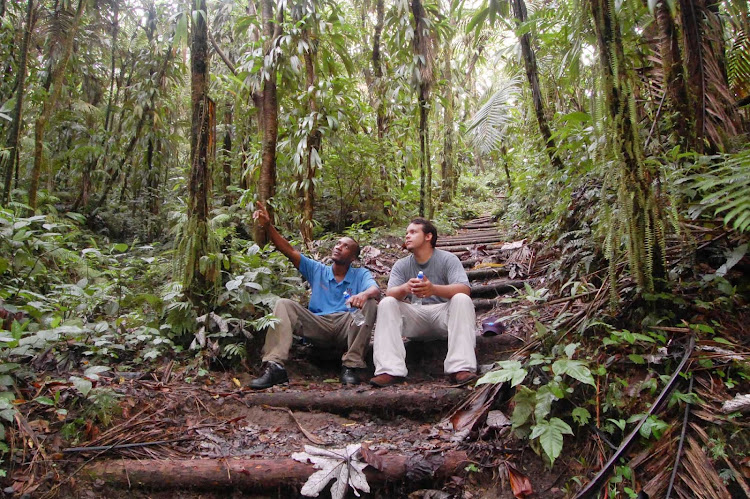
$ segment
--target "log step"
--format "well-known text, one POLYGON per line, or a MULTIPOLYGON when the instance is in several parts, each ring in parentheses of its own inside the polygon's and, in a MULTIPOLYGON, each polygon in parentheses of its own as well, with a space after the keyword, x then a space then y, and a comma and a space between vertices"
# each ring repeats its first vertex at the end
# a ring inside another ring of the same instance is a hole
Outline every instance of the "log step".
MULTIPOLYGON (((244 491, 299 488, 317 470, 311 465, 287 457, 276 459, 244 459, 240 458, 175 460, 132 460, 124 459, 94 462, 85 466, 80 476, 92 480, 101 480, 107 484, 125 488, 140 487, 155 489, 186 489, 211 490, 232 488, 244 491)), ((381 486, 390 482, 398 482, 408 478, 410 482, 428 479, 444 479, 460 472, 469 460, 467 454, 462 451, 451 450, 439 455, 419 457, 391 453, 375 456, 376 466, 369 465, 364 470, 369 486, 381 486), (426 474, 425 470, 435 470, 426 474)))

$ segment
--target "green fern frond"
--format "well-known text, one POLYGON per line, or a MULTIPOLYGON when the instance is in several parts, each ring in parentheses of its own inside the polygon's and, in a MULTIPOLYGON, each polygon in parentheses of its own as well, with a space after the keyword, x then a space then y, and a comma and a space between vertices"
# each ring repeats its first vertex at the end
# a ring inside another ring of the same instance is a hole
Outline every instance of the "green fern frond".
POLYGON ((723 215, 723 223, 740 232, 747 232, 750 227, 750 148, 737 154, 724 156, 721 163, 709 172, 695 174, 687 177, 682 183, 686 189, 697 191, 702 197, 699 203, 701 207, 713 211, 714 216, 723 215))

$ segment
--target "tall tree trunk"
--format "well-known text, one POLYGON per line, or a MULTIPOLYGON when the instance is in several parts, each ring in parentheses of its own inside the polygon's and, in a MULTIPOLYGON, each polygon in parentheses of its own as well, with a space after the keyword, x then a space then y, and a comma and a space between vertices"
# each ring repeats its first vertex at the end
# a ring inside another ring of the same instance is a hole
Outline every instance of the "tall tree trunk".
POLYGON ((704 151, 704 140, 706 114, 705 91, 705 81, 704 68, 702 62, 701 31, 702 23, 694 0, 679 0, 682 25, 683 41, 685 48, 685 62, 688 81, 687 80, 688 100, 692 109, 691 116, 695 121, 695 134, 690 137, 693 141, 691 149, 699 153, 704 151))
POLYGON ((231 206, 233 201, 233 197, 230 191, 231 184, 232 150, 232 136, 233 114, 233 104, 228 101, 225 105, 224 119, 225 127, 224 139, 222 144, 223 168, 223 179, 222 186, 224 202, 224 206, 231 206))
POLYGON ((630 92, 630 82, 619 24, 615 13, 610 11, 610 2, 606 0, 589 0, 597 39, 603 82, 611 128, 608 138, 617 162, 617 202, 622 213, 618 221, 621 232, 616 227, 610 229, 610 245, 618 246, 623 233, 626 237, 630 271, 639 286, 645 290, 653 290, 655 277, 662 277, 664 273, 662 246, 664 240, 662 215, 652 185, 653 176, 645 167, 641 157, 639 137, 629 110, 630 92))
MULTIPOLYGON (((552 165, 558 169, 563 169, 563 165, 556 153, 557 149, 549 125, 545 107, 541 91, 535 53, 532 48, 531 43, 531 38, 530 33, 526 32, 520 36, 520 42, 527 79, 530 85, 535 112, 537 120, 542 137, 545 142, 545 149, 550 158, 552 165)), ((519 25, 527 22, 527 12, 524 0, 512 0, 514 15, 519 25)))
MULTIPOLYGON (((307 147, 305 159, 305 177, 301 183, 303 202, 302 220, 300 229, 304 242, 308 243, 312 241, 312 235, 314 212, 314 202, 315 196, 314 181, 320 160, 322 137, 318 124, 318 105, 314 92, 309 92, 308 113, 313 116, 312 125, 307 138, 307 147)), ((302 36, 307 42, 308 48, 304 53, 306 73, 306 82, 307 88, 314 88, 317 84, 315 65, 317 53, 309 39, 309 30, 304 27, 302 36)))
MULTIPOLYGON (((384 140, 386 128, 386 108, 382 90, 384 86, 383 77, 383 66, 381 54, 381 48, 382 32, 384 24, 384 0, 376 0, 376 23, 374 27, 373 43, 371 59, 375 78, 374 87, 375 91, 377 136, 379 148, 382 151, 385 145, 384 140)), ((386 161, 380 161, 380 184, 382 193, 388 193, 390 186, 390 180, 386 161)), ((383 201, 383 212, 386 217, 391 215, 392 211, 383 201)))
POLYGON ((431 88, 434 79, 433 68, 434 56, 433 41, 430 35, 428 23, 425 10, 420 0, 412 0, 411 8, 414 19, 414 51, 418 59, 417 66, 419 70, 419 80, 417 84, 419 114, 420 118, 419 125, 420 151, 420 191, 419 216, 429 216, 433 213, 431 183, 432 179, 431 164, 429 154, 429 143, 428 110, 431 88))
POLYGON ((29 43, 32 30, 35 19, 33 13, 33 0, 28 0, 27 7, 27 12, 24 32, 19 63, 15 81, 16 95, 16 100, 6 146, 10 151, 10 157, 6 164, 6 168, 4 176, 4 188, 2 198, 2 205, 6 206, 10 200, 11 185, 13 172, 18 164, 19 155, 18 146, 20 137, 22 118, 23 120, 22 110, 25 91, 25 85, 29 43))
MULTIPOLYGON (((268 76, 263 83, 262 98, 262 126, 263 134, 262 139, 261 166, 258 193, 259 200, 264 203, 275 195, 276 181, 276 150, 278 131, 278 110, 276 80, 276 62, 272 61, 271 66, 265 68, 268 76)), ((265 54, 271 54, 277 38, 280 33, 280 22, 274 22, 274 8, 275 4, 273 0, 261 0, 262 8, 262 17, 264 32, 267 37, 265 54)), ((266 231, 259 227, 255 227, 254 240, 261 246, 267 243, 266 231)))
POLYGON ((209 245, 208 223, 210 183, 211 179, 208 161, 210 134, 209 118, 210 106, 208 95, 209 71, 207 17, 206 0, 194 0, 193 9, 193 27, 191 41, 191 97, 192 109, 190 150, 191 166, 188 187, 188 230, 187 256, 184 283, 186 294, 195 305, 209 289, 211 283, 217 277, 208 269, 201 270, 200 259, 208 253, 209 245))
POLYGON ((72 24, 63 43, 62 54, 58 62, 50 72, 50 77, 46 80, 49 84, 45 86, 45 91, 48 95, 43 104, 42 109, 35 123, 35 129, 34 138, 35 142, 34 153, 34 160, 28 192, 28 204, 34 212, 37 207, 37 193, 43 166, 43 140, 47 125, 61 92, 63 79, 72 50, 74 39, 76 35, 85 4, 84 0, 79 0, 72 24), (53 93, 48 93, 51 87, 53 93))
POLYGON ((742 121, 734 102, 735 98, 728 85, 725 61, 724 29, 715 0, 680 0, 680 8, 683 25, 688 92, 696 119, 696 149, 700 152, 712 153, 725 149, 728 139, 741 133, 742 121))
POLYGON ((677 30, 667 0, 660 0, 656 6, 656 19, 660 34, 660 51, 663 69, 665 90, 669 99, 669 105, 674 115, 674 123, 677 139, 684 149, 693 146, 695 140, 692 125, 695 119, 688 104, 688 94, 684 79, 682 57, 677 30))
MULTIPOLYGON (((452 60, 452 50, 451 39, 445 41, 444 66, 444 79, 445 83, 444 108, 444 131, 443 154, 441 168, 442 188, 440 198, 442 202, 449 202, 455 194, 456 187, 455 183, 456 177, 454 170, 453 153, 453 143, 454 95, 451 62, 452 60)), ((455 21, 451 15, 451 25, 455 25, 455 21)))

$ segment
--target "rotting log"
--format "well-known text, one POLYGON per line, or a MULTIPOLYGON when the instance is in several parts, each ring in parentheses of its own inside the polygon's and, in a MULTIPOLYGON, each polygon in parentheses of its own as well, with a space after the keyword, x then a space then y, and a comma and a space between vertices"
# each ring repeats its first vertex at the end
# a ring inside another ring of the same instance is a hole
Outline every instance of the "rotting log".
POLYGON ((471 296, 476 297, 499 296, 507 292, 516 290, 524 287, 524 280, 507 280, 491 284, 472 286, 471 289, 471 296))
POLYGON ((508 273, 508 269, 504 267, 489 267, 485 268, 467 270, 467 276, 470 281, 472 281, 484 279, 488 279, 506 276, 508 273))
POLYGON ((454 388, 447 388, 423 390, 405 389, 409 385, 403 385, 388 389, 349 390, 343 389, 332 391, 289 391, 267 392, 246 392, 241 400, 248 406, 257 406, 264 405, 286 407, 295 410, 317 410, 336 413, 347 412, 353 410, 363 410, 374 413, 423 414, 440 412, 462 401, 467 395, 466 389, 454 388))
POLYGON ((445 247, 448 247, 460 245, 466 245, 485 244, 506 242, 501 234, 494 234, 492 235, 467 235, 460 237, 456 237, 446 238, 442 240, 439 240, 436 246, 441 249, 445 247))
MULTIPOLYGON (((207 489, 230 488, 253 490, 300 486, 316 471, 312 464, 302 463, 289 458, 281 459, 228 459, 165 460, 116 460, 93 462, 84 468, 81 475, 92 480, 101 480, 109 484, 128 488, 141 487, 158 489, 175 488, 207 489)), ((369 466, 364 470, 368 483, 372 486, 414 478, 446 478, 461 472, 468 461, 468 455, 462 451, 449 451, 442 455, 433 455, 428 457, 387 454, 377 456, 377 468, 369 466), (431 475, 419 476, 420 472, 426 469, 435 470, 431 475)))

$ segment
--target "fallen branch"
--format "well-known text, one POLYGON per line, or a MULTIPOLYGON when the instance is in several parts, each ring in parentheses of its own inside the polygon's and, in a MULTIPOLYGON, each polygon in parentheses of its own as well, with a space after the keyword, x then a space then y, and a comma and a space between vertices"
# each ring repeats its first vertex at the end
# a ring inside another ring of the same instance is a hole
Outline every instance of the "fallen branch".
MULTIPOLYGON (((690 403, 688 400, 686 404, 681 432, 677 451, 665 498, 670 499, 671 493, 673 489, 675 480, 679 466, 684 444, 687 427, 687 424, 690 411, 690 403)), ((688 393, 692 392, 694 378, 691 375, 690 379, 688 393)))
POLYGON ((303 427, 301 423, 296 418, 291 410, 287 408, 278 407, 266 406, 267 409, 280 411, 287 412, 294 422, 298 427, 305 437, 309 439, 313 443, 317 445, 328 445, 328 443, 319 438, 313 434, 303 427))
POLYGON ((636 439, 642 426, 649 417, 655 414, 674 388, 677 380, 683 369, 687 363, 694 349, 695 344, 695 340, 694 336, 690 336, 688 345, 685 350, 683 358, 667 384, 647 413, 643 417, 628 436, 624 439, 618 450, 614 453, 600 471, 575 497, 577 499, 592 497, 596 494, 608 478, 611 469, 614 465, 636 439))
MULTIPOLYGON (((128 487, 213 489, 220 488, 237 488, 243 490, 274 489, 280 487, 300 486, 316 471, 312 465, 289 459, 229 459, 161 460, 116 460, 97 462, 87 466, 83 474, 93 480, 100 479, 112 485, 128 487)), ((446 478, 462 471, 468 460, 466 453, 461 451, 449 451, 442 455, 424 456, 411 456, 386 454, 377 456, 377 470, 372 464, 365 469, 368 483, 373 485, 404 480, 408 476, 410 480, 423 469, 434 469, 433 478, 446 478)))

